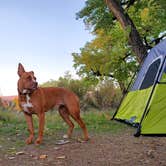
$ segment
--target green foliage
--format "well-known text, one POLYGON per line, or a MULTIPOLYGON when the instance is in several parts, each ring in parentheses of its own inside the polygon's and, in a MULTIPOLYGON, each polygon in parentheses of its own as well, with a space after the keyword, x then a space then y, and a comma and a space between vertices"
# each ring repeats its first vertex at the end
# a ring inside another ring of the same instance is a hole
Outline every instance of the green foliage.
POLYGON ((166 30, 165 28, 166 26, 166 18, 165 20, 166 12, 166 4, 164 0, 157 0, 159 1, 153 0, 144 0, 140 1, 136 1, 136 3, 132 6, 129 8, 128 12, 129 14, 136 26, 139 31, 139 32, 142 37, 146 37, 147 41, 150 42, 153 38, 157 38, 160 33, 166 30))
POLYGON ((113 23, 113 17, 112 15, 107 8, 107 7, 103 0, 87 0, 85 3, 85 7, 75 15, 77 19, 82 18, 84 22, 87 27, 87 28, 91 28, 93 25, 94 27, 93 31, 95 32, 98 29, 104 29, 106 30, 110 28, 110 27, 113 23))
POLYGON ((115 28, 111 31, 106 33, 105 31, 101 30, 96 31, 96 38, 90 42, 85 44, 84 48, 80 48, 80 53, 74 53, 72 54, 74 61, 74 67, 76 68, 77 72, 79 75, 83 75, 89 78, 94 78, 94 73, 95 73, 99 72, 103 77, 106 76, 112 75, 114 80, 118 82, 122 82, 127 85, 131 76, 136 69, 137 65, 135 58, 131 53, 130 55, 130 50, 126 43, 127 38, 124 31, 118 26, 120 26, 118 23, 114 25, 115 28))
MULTIPOLYGON (((129 15, 132 19, 142 37, 146 37, 148 38, 153 37, 157 37, 158 36, 160 32, 165 31, 166 21, 165 17, 166 15, 166 5, 165 0, 157 0, 159 1, 153 0, 137 0, 128 8, 126 8, 126 5, 121 5, 124 9, 129 15)), ((104 0, 103 1, 99 0, 87 0, 84 7, 76 14, 77 19, 83 19, 85 25, 90 27, 93 31, 94 32, 99 29, 104 29, 104 31, 108 31, 113 28, 114 30, 114 24, 116 23, 116 19, 114 18, 106 5, 104 0)), ((120 4, 122 4, 126 1, 122 0, 119 0, 120 4)))
MULTIPOLYGON (((128 44, 128 40, 130 28, 124 30, 113 16, 106 5, 105 1, 97 0, 86 0, 85 7, 76 14, 77 19, 83 19, 85 25, 92 29, 92 33, 96 36, 92 41, 85 44, 85 46, 80 49, 80 53, 74 53, 72 54, 74 61, 74 66, 76 69, 78 74, 84 77, 88 77, 90 79, 99 79, 94 74, 98 73, 101 77, 102 78, 109 75, 113 76, 114 81, 118 82, 121 86, 121 90, 124 91, 123 87, 127 87, 131 77, 136 70, 138 66, 135 55, 128 44)), ((134 23, 142 38, 146 39, 148 43, 154 38, 158 37, 161 32, 165 31, 166 23, 166 18, 165 20, 166 12, 166 4, 164 0, 154 1, 156 0, 144 0, 140 1, 135 1, 128 9, 126 4, 122 6, 128 14, 134 23)), ((120 4, 122 4, 127 1, 119 0, 120 4)))

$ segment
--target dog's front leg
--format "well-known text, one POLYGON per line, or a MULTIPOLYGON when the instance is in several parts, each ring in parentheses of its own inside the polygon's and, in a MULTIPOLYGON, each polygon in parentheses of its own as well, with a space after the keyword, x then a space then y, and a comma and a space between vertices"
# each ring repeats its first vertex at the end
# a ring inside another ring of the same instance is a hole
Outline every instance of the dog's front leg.
POLYGON ((45 113, 43 112, 38 114, 39 122, 39 126, 38 137, 35 143, 38 144, 40 144, 42 141, 43 134, 45 121, 45 113))
POLYGON ((27 145, 28 144, 31 144, 33 140, 34 136, 34 130, 32 116, 31 114, 28 114, 24 112, 24 113, 28 127, 28 128, 30 135, 26 140, 27 145))

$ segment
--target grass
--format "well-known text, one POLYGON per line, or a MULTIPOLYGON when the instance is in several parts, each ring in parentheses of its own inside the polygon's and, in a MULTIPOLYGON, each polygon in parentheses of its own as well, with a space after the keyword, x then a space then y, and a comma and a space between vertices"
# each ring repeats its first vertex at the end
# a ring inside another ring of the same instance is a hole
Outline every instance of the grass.
MULTIPOLYGON (((27 127, 26 122, 24 116, 22 112, 10 111, 4 111, 0 110, 0 147, 5 145, 6 151, 7 149, 10 153, 11 152, 15 151, 16 147, 26 146, 25 145, 25 140, 28 135, 27 127)), ((113 112, 114 111, 96 111, 92 110, 92 111, 81 113, 81 116, 85 122, 89 132, 98 134, 100 133, 107 132, 112 134, 116 134, 124 131, 128 129, 129 128, 128 126, 115 121, 110 120, 112 116, 113 112)), ((45 131, 44 129, 45 135, 44 133, 45 137, 49 137, 49 139, 56 137, 61 132, 65 133, 68 127, 67 126, 65 122, 60 117, 58 112, 52 111, 53 112, 49 111, 51 112, 46 113, 46 118, 45 131)), ((36 116, 34 114, 34 119, 35 135, 37 135, 38 129, 38 120, 36 116)), ((80 126, 79 128, 78 124, 73 121, 75 125, 75 131, 81 131, 80 126)), ((1 152, 1 147, 0 150, 1 152)))
POLYGON ((102 112, 96 111, 98 112, 94 111, 96 112, 90 112, 86 113, 82 116, 85 121, 86 124, 89 131, 98 133, 109 132, 113 134, 115 134, 119 132, 123 131, 123 130, 128 128, 128 126, 123 124, 116 121, 112 121, 111 119, 113 114, 113 111, 106 111, 104 112, 100 111, 102 112))
MULTIPOLYGON (((101 132, 107 132, 116 133, 122 131, 128 127, 125 125, 115 121, 111 121, 111 118, 113 114, 113 111, 109 110, 111 111, 91 111, 83 113, 81 113, 81 116, 85 122, 89 131, 94 132, 100 133, 101 132)), ((0 134, 6 135, 10 136, 11 135, 22 133, 27 134, 27 127, 24 116, 22 112, 8 111, 0 111, 0 134)), ((51 112, 46 113, 46 118, 45 133, 50 134, 50 135, 56 131, 67 129, 67 124, 63 121, 58 112, 53 111, 51 112)), ((34 124, 34 125, 37 130, 38 126, 38 118, 34 115, 33 114, 34 124)), ((73 121, 75 125, 75 130, 80 130, 80 128, 77 123, 73 121)), ((35 132, 37 132, 36 129, 35 132)))

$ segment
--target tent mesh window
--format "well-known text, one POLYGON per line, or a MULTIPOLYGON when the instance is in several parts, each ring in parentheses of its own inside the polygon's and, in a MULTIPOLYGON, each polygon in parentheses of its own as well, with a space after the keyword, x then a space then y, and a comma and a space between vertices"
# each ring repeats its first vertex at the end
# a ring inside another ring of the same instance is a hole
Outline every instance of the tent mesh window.
POLYGON ((148 71, 147 71, 143 81, 141 85, 140 89, 145 89, 153 85, 154 82, 158 71, 160 66, 161 60, 162 59, 158 59, 152 63, 149 68, 148 71))

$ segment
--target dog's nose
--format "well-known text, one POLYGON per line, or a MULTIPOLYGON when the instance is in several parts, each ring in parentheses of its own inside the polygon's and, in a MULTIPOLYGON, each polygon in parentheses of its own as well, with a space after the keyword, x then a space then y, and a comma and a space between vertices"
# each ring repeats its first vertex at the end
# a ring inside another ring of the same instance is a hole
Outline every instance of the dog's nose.
POLYGON ((38 82, 35 82, 35 86, 37 87, 38 86, 38 82))
POLYGON ((36 89, 38 86, 38 82, 33 82, 32 87, 34 89, 36 89))

